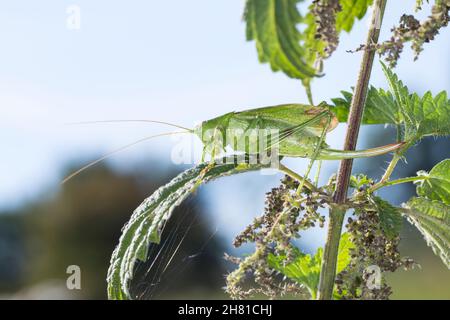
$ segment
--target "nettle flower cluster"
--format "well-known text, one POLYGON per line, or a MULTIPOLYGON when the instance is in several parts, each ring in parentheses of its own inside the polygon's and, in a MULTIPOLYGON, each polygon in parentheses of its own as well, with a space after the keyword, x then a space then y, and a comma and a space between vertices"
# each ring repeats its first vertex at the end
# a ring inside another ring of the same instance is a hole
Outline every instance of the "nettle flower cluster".
POLYGON ((256 248, 254 253, 242 259, 226 256, 227 260, 238 264, 238 268, 228 275, 226 291, 235 299, 247 298, 256 294, 263 294, 273 298, 290 293, 303 294, 303 287, 294 281, 279 281, 278 276, 280 274, 271 261, 271 257, 285 257, 285 263, 292 263, 296 259, 297 249, 292 244, 292 240, 299 238, 299 232, 318 225, 323 228, 325 217, 318 212, 318 208, 323 208, 327 201, 325 193, 305 189, 305 192, 297 193, 300 183, 286 175, 278 188, 273 188, 266 196, 264 214, 256 219, 240 234, 235 239, 233 245, 238 248, 245 243, 254 243, 256 248), (257 287, 252 285, 249 289, 244 289, 244 283, 248 276, 252 276, 257 287))
MULTIPOLYGON (((286 175, 281 181, 281 185, 267 193, 264 214, 257 218, 240 234, 235 239, 233 245, 238 248, 245 243, 254 243, 256 251, 242 259, 226 255, 227 260, 237 264, 237 269, 228 275, 226 291, 235 299, 248 298, 264 294, 272 299, 288 295, 316 296, 321 261, 323 252, 321 248, 313 256, 302 253, 295 245, 295 241, 300 237, 300 232, 316 227, 324 228, 325 218, 319 210, 333 205, 331 196, 335 187, 335 178, 330 179, 329 183, 323 187, 298 193, 299 182, 286 175)), ((411 269, 415 264, 411 258, 401 257, 398 247, 400 239, 398 234, 389 231, 389 227, 382 228, 384 223, 380 220, 386 210, 390 210, 392 206, 371 192, 374 182, 364 176, 352 177, 353 195, 345 205, 352 213, 348 218, 339 259, 340 269, 337 275, 334 295, 341 299, 387 299, 393 292, 382 276, 387 272, 394 272, 400 268, 411 269), (373 278, 376 271, 378 279, 373 278)), ((401 219, 395 223, 401 223, 401 219)))

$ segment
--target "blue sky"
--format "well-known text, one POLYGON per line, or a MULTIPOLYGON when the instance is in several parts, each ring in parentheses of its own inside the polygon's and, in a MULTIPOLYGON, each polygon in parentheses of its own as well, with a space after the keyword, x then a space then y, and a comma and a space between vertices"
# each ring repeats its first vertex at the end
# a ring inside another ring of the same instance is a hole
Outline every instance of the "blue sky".
MULTIPOLYGON (((62 177, 61 169, 68 160, 93 157, 149 134, 165 131, 164 127, 136 125, 77 127, 64 126, 66 122, 85 120, 142 118, 164 120, 190 126, 199 121, 233 110, 292 102, 306 102, 306 97, 300 83, 279 73, 272 73, 269 67, 258 63, 254 44, 245 41, 245 26, 241 20, 244 1, 215 0, 171 1, 141 0, 127 1, 81 0, 75 1, 35 0, 0 1, 0 37, 2 44, 0 70, 0 135, 2 144, 0 196, 0 208, 13 207, 51 189, 56 190, 62 177), (74 4, 81 8, 81 29, 77 31, 66 28, 67 7, 74 4)), ((411 88, 421 92, 428 88, 436 92, 450 89, 450 59, 449 28, 428 45, 418 61, 414 63, 409 49, 405 51, 396 71, 411 88)), ((342 35, 340 49, 325 65, 325 78, 314 80, 313 89, 316 101, 327 100, 355 85, 361 55, 346 53, 364 41, 367 24, 365 20, 356 24, 354 33, 342 35)), ((227 180, 220 184, 214 183, 209 189, 211 206, 218 208, 215 213, 217 223, 230 221, 230 196, 248 212, 257 212, 262 208, 248 202, 249 197, 262 197, 267 188, 276 183, 278 177, 260 177, 256 188, 240 188, 237 180, 227 180)), ((171 139, 161 139, 144 144, 112 159, 113 164, 125 169, 151 156, 169 160, 171 139)), ((381 39, 387 39, 390 29, 397 21, 404 7, 412 10, 415 0, 407 0, 400 5, 395 1, 389 1, 381 39)), ((341 125, 328 139, 332 147, 341 148, 345 127, 341 125)), ((371 81, 376 86, 386 86, 377 62, 371 81)), ((306 162, 290 160, 290 165, 301 170, 306 162)), ((239 182, 248 183, 255 176, 245 176, 239 182)), ((328 163, 326 169, 335 170, 338 163, 328 163)))

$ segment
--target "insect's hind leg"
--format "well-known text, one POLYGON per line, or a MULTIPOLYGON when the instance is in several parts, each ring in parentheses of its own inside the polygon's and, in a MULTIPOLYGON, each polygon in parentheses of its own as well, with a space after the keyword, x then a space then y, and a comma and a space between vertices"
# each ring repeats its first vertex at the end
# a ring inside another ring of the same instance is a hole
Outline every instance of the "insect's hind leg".
MULTIPOLYGON (((322 131, 321 136, 314 151, 312 155, 303 179, 300 184, 297 190, 297 194, 300 194, 305 184, 305 183, 306 178, 307 180, 313 165, 319 154, 326 136, 326 134, 331 123, 332 117, 329 113, 327 120, 327 124, 324 127, 322 131)), ((318 181, 318 174, 314 180, 318 181)), ((320 167, 317 169, 320 170, 320 167)))
POLYGON ((320 175, 321 170, 323 161, 321 160, 319 160, 317 166, 316 172, 314 180, 314 184, 317 188, 318 186, 320 175))

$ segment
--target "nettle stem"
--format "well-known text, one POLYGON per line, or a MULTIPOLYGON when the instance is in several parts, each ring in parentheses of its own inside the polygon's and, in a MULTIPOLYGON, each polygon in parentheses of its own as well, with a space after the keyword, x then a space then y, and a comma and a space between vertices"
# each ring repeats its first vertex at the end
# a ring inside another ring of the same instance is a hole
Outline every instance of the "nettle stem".
MULTIPOLYGON (((350 179, 353 161, 349 159, 341 161, 339 172, 338 171, 336 190, 334 197, 334 201, 337 205, 331 208, 329 214, 329 221, 327 241, 325 245, 318 290, 318 300, 329 300, 332 298, 336 272, 337 257, 341 232, 346 210, 339 205, 345 203, 350 179)), ((361 66, 350 109, 348 121, 348 127, 344 145, 344 150, 355 150, 367 95, 372 68, 375 54, 375 50, 365 50, 363 56, 361 66)), ((375 0, 373 7, 373 12, 366 42, 366 48, 372 48, 378 41, 387 0, 375 0)))
POLYGON ((371 188, 372 193, 373 192, 379 189, 384 187, 413 182, 422 181, 426 179, 426 177, 422 176, 414 176, 416 177, 411 177, 401 178, 396 180, 386 181, 387 182, 377 184, 371 188))
POLYGON ((346 208, 335 207, 330 210, 328 229, 327 237, 323 255, 317 298, 320 300, 329 300, 332 298, 335 279, 339 245, 343 223, 346 211, 346 208))
POLYGON ((381 179, 381 180, 371 189, 376 190, 380 188, 386 184, 386 182, 388 182, 394 170, 401 158, 401 157, 398 152, 396 152, 393 157, 391 161, 386 169, 384 174, 381 179))

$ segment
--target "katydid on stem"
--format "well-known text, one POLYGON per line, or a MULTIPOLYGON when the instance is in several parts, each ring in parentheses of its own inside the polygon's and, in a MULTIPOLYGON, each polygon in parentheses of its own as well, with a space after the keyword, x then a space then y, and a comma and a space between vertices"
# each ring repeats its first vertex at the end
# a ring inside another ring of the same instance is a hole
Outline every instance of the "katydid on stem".
MULTIPOLYGON (((331 149, 322 141, 322 134, 333 130, 338 124, 338 120, 326 103, 322 103, 318 106, 314 106, 299 104, 288 104, 254 109, 238 112, 231 112, 210 120, 205 121, 191 131, 201 139, 207 151, 208 146, 212 148, 217 141, 217 136, 205 134, 211 132, 216 132, 224 138, 227 136, 227 131, 241 132, 242 139, 249 136, 247 133, 252 130, 266 130, 280 133, 271 143, 271 138, 267 137, 269 147, 277 144, 279 155, 285 157, 299 157, 323 160, 337 160, 370 157, 384 154, 396 150, 401 147, 404 143, 397 143, 371 149, 355 151, 347 151, 331 149), (313 154, 318 150, 317 155, 313 154)), ((247 143, 230 143, 229 146, 236 152, 252 153, 251 146, 247 143)))
POLYGON ((183 131, 166 133, 143 138, 114 151, 88 164, 64 179, 63 183, 72 178, 79 173, 112 155, 136 144, 156 137, 186 133, 194 134, 200 139, 204 146, 203 151, 202 162, 208 154, 212 160, 228 147, 233 151, 251 155, 257 154, 272 148, 276 147, 277 157, 298 157, 309 158, 313 160, 337 160, 370 157, 385 154, 396 150, 401 147, 404 143, 397 143, 370 149, 355 151, 347 151, 330 149, 324 141, 326 133, 332 131, 338 124, 338 120, 326 103, 323 102, 317 106, 298 104, 289 104, 253 109, 237 112, 231 112, 206 121, 191 129, 166 122, 150 120, 116 120, 80 122, 74 124, 106 123, 111 122, 144 122, 164 124, 184 130, 183 131), (261 140, 265 140, 262 148, 261 140))

